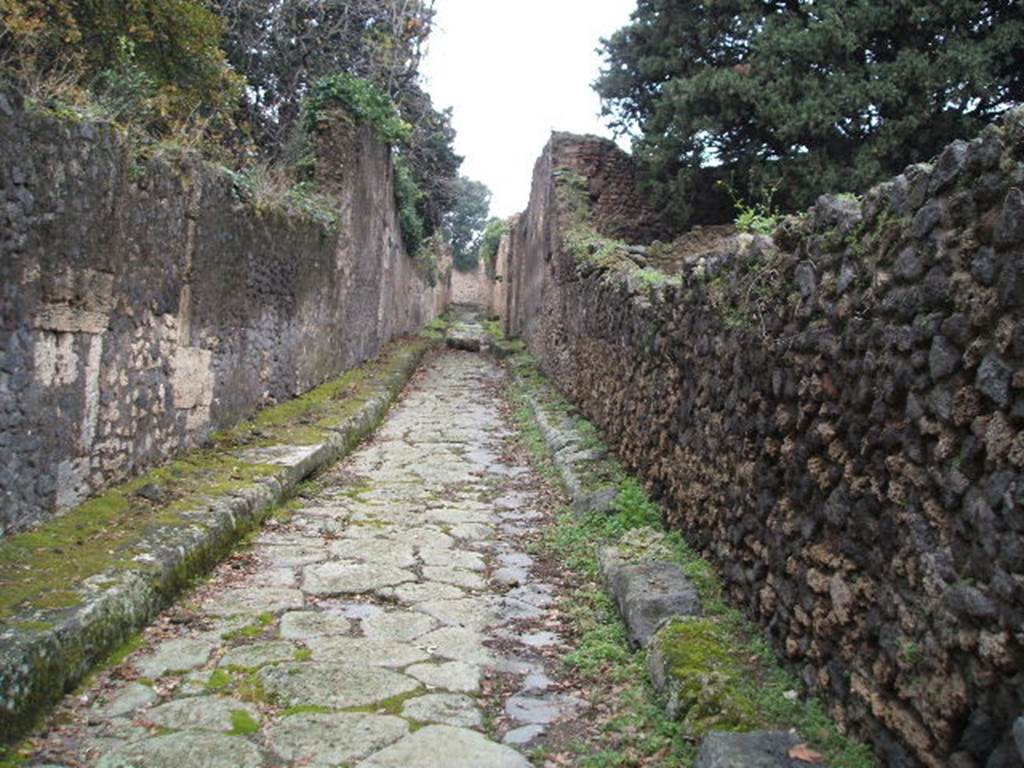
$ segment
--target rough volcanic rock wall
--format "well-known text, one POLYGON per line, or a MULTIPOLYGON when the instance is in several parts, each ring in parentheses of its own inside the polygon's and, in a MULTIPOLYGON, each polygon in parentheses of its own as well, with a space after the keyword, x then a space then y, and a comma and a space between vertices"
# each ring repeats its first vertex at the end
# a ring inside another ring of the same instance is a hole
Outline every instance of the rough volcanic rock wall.
POLYGON ((403 250, 394 211, 389 152, 368 129, 343 121, 321 138, 342 156, 325 155, 321 165, 335 175, 325 181, 337 201, 338 227, 243 201, 232 175, 192 159, 141 161, 118 130, 105 124, 74 123, 16 110, 4 99, 0 116, 0 278, 0 534, 25 526, 72 505, 108 483, 128 476, 252 413, 258 406, 293 397, 375 354, 387 339, 423 325, 444 309, 446 285, 428 286, 403 250))
MULTIPOLYGON (((828 700, 835 716, 873 741, 885 765, 1020 766, 1009 729, 1024 707, 1024 245, 1024 112, 1017 112, 970 143, 955 142, 932 164, 915 166, 856 201, 825 197, 804 216, 787 220, 772 238, 743 235, 706 256, 695 255, 670 279, 641 269, 599 244, 581 249, 571 234, 579 216, 560 194, 565 177, 587 174, 578 158, 619 151, 593 139, 555 136, 537 164, 531 203, 513 234, 508 329, 524 337, 543 365, 664 500, 672 523, 719 566, 730 595, 765 626, 790 667, 828 700)), ((623 186, 614 199, 629 199, 632 178, 625 172, 602 180, 603 190, 623 186)), ((590 224, 602 223, 601 196, 591 191, 590 224)))

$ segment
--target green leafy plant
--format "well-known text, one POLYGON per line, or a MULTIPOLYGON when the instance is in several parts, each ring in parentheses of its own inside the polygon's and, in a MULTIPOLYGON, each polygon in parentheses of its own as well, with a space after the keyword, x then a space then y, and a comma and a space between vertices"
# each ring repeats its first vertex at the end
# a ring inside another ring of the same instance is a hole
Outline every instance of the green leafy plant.
POLYGON ((778 225, 781 215, 774 205, 773 201, 778 190, 778 183, 764 188, 760 191, 760 199, 752 202, 746 201, 740 198, 730 183, 725 181, 719 181, 718 186, 726 191, 732 199, 736 213, 735 224, 740 231, 756 234, 770 235, 778 225))
POLYGON ((341 105, 356 118, 364 121, 373 127, 383 142, 394 145, 406 143, 412 135, 412 127, 400 117, 397 107, 386 93, 370 81, 347 73, 338 73, 319 79, 313 86, 305 105, 303 127, 307 134, 314 133, 325 112, 333 106, 341 105))
POLYGON ((406 249, 411 256, 415 256, 419 251, 425 238, 425 228, 424 221, 419 209, 425 197, 417 184, 411 168, 402 155, 395 155, 393 159, 394 173, 394 190, 400 228, 406 249))
POLYGON ((501 239, 509 230, 509 223, 506 219, 493 218, 488 221, 480 238, 479 259, 490 267, 494 265, 501 239))

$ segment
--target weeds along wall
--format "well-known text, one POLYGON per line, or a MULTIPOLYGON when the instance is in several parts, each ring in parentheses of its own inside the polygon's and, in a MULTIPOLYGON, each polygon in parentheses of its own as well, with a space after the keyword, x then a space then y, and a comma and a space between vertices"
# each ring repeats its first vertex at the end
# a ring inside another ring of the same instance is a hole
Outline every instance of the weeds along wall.
POLYGON ((253 413, 260 406, 293 397, 373 356, 388 339, 423 325, 444 310, 447 278, 425 277, 403 249, 394 210, 389 151, 369 129, 340 118, 322 125, 319 157, 327 210, 302 212, 251 193, 238 177, 180 152, 176 159, 143 159, 114 126, 28 113, 0 94, 0 279, 0 533, 16 530, 73 505, 109 483, 131 475, 253 413))
POLYGON ((672 275, 639 268, 616 237, 637 237, 621 227, 622 206, 636 191, 624 157, 610 142, 555 134, 536 166, 530 205, 512 232, 507 330, 524 337, 545 368, 664 500, 671 523, 718 564, 732 598, 767 628, 780 654, 811 688, 823 693, 838 720, 872 739, 885 766, 1020 766, 1010 727, 1024 709, 1024 220, 1024 112, 1017 111, 973 141, 952 143, 932 164, 915 166, 857 200, 825 196, 805 215, 785 220, 772 237, 741 235, 710 252, 691 254, 672 275), (597 188, 590 181, 594 168, 618 169, 597 188))

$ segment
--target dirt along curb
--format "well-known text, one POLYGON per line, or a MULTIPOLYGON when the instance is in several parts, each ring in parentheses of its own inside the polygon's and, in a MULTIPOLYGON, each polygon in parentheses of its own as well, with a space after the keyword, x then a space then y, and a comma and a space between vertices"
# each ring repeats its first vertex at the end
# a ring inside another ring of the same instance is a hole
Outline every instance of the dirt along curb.
POLYGON ((430 333, 393 342, 375 359, 297 399, 260 413, 254 420, 214 438, 215 448, 203 450, 202 460, 180 461, 113 489, 52 522, 0 543, 0 594, 8 594, 0 603, 0 745, 14 743, 59 699, 144 626, 188 586, 218 563, 247 533, 258 527, 304 478, 349 453, 380 424, 426 352, 439 341, 440 334, 430 333), (199 489, 166 503, 152 477, 182 484, 180 466, 187 482, 191 470, 199 489), (133 528, 108 535, 114 516, 129 517, 133 528), (57 565, 66 560, 70 573, 46 566, 47 557, 57 565))

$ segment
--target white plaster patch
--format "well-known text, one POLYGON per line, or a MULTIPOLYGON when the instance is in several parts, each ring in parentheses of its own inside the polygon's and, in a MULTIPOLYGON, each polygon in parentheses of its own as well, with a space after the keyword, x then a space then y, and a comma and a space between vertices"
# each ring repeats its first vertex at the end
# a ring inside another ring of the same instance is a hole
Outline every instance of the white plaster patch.
POLYGON ((212 368, 212 351, 193 347, 178 347, 174 358, 172 382, 175 409, 184 410, 206 407, 207 411, 212 402, 214 378, 212 368))
POLYGON ((100 385, 100 366, 102 357, 103 341, 103 335, 94 335, 89 338, 84 374, 85 381, 83 414, 80 435, 80 445, 85 453, 91 452, 96 433, 99 413, 100 385))
POLYGON ((61 462, 57 468, 57 494, 56 501, 58 509, 66 509, 76 506, 87 498, 90 491, 87 480, 90 469, 90 460, 88 456, 61 462))
POLYGON ((33 347, 33 359, 36 380, 44 387, 69 385, 77 380, 79 372, 79 361, 74 346, 75 336, 71 333, 40 331, 37 336, 36 342, 33 347))

